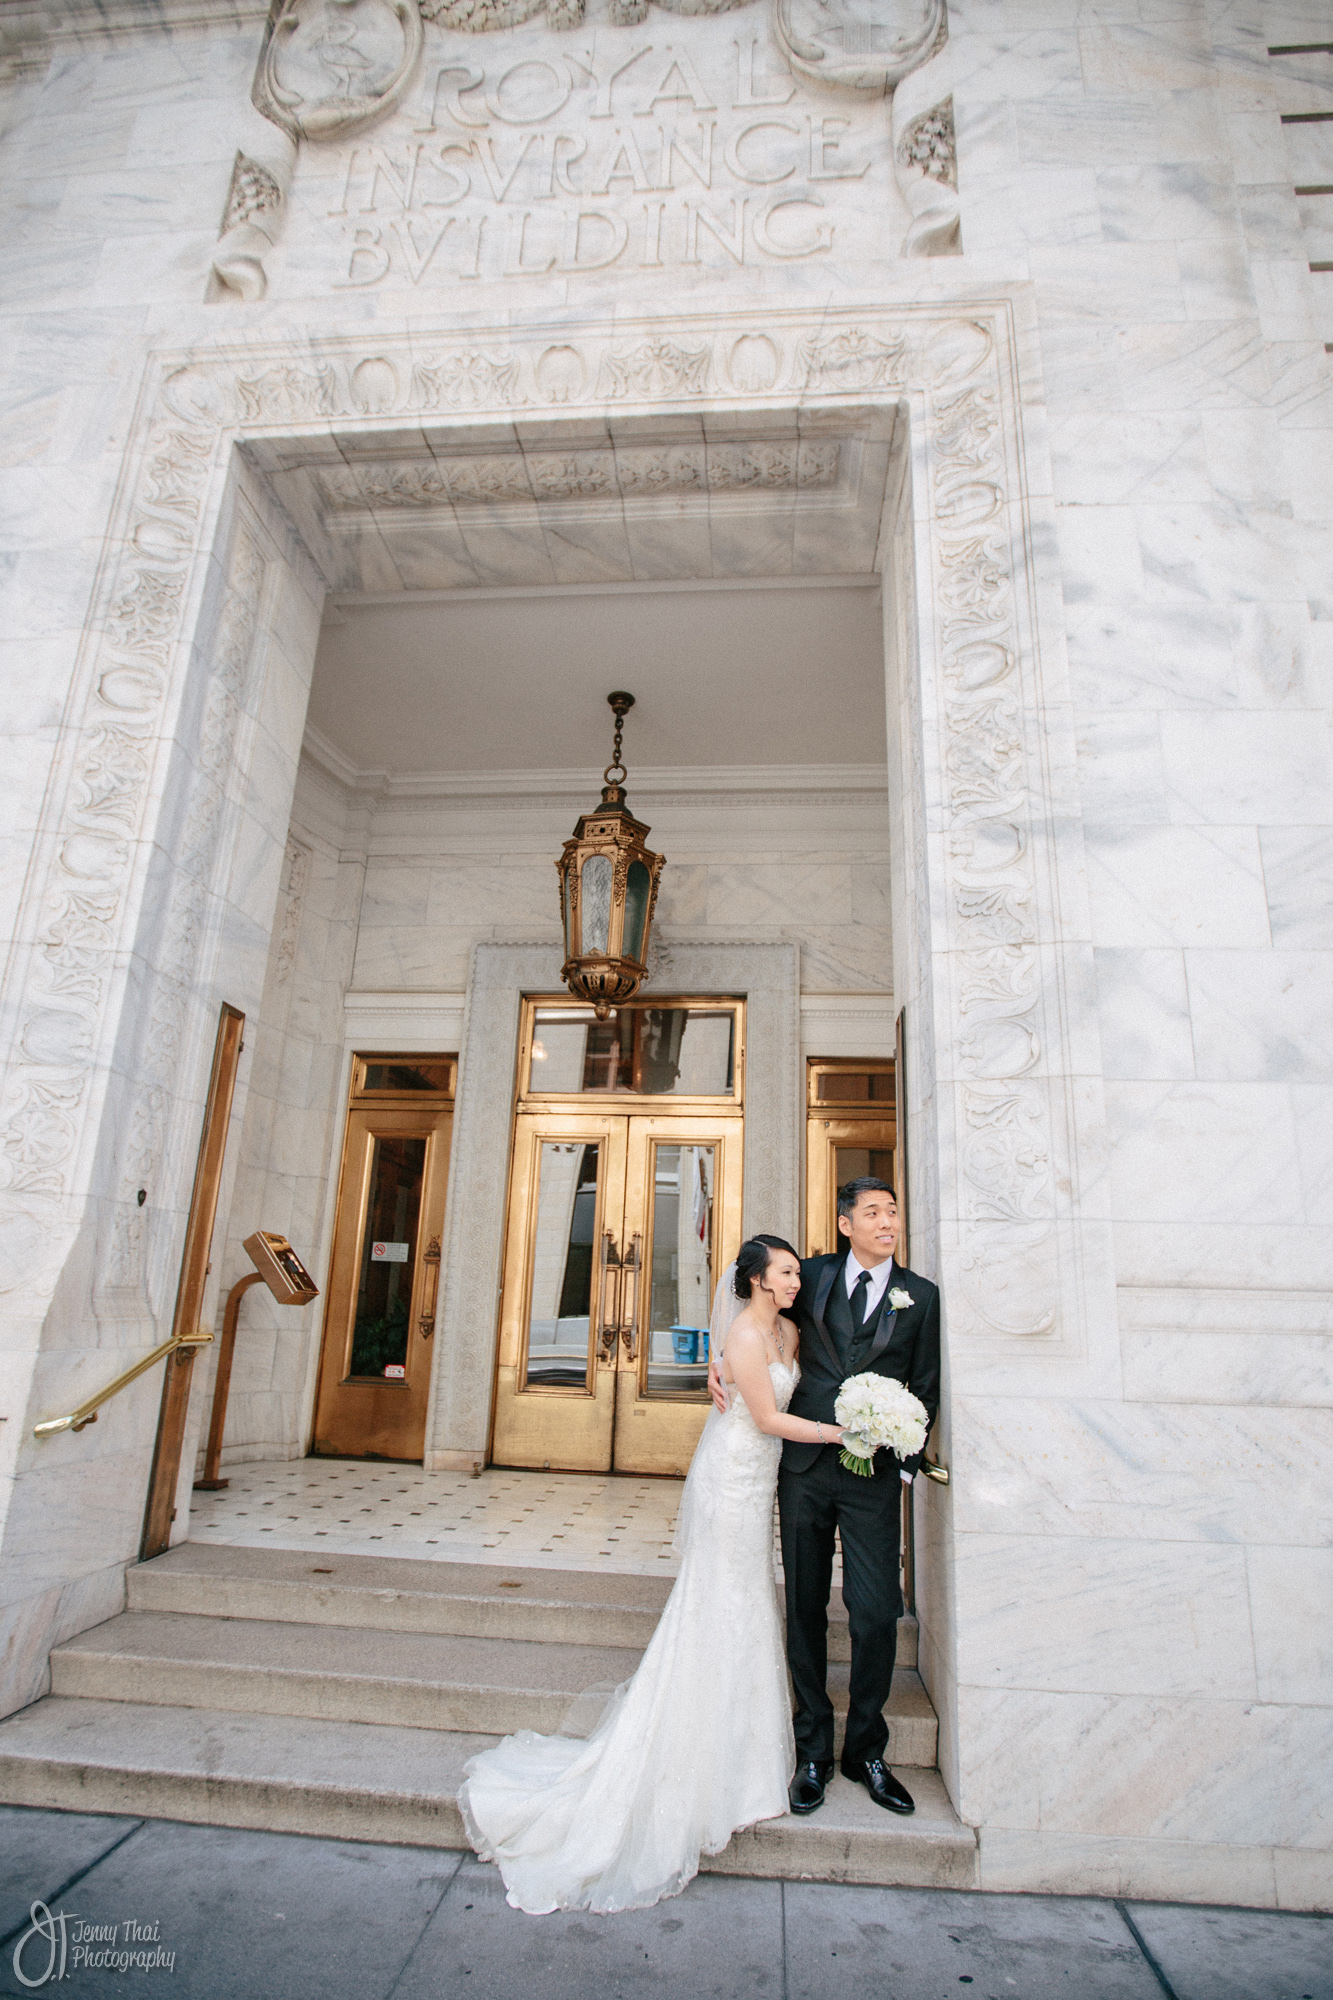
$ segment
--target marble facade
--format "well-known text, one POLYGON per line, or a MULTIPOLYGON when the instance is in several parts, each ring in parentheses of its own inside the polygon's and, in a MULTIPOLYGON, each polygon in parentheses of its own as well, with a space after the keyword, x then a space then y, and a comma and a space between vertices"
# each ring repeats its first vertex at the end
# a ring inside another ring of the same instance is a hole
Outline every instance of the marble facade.
MULTIPOLYGON (((941 1722, 941 1768, 961 1816, 980 1827, 984 1885, 1329 1908, 1329 1456, 1333 601, 1326 576, 1333 507, 1333 195, 1333 54, 1269 55, 1329 35, 1314 0, 962 0, 948 8, 846 7, 817 64, 799 7, 525 9, 468 34, 458 7, 383 8, 357 68, 300 19, 280 117, 251 101, 265 23, 248 0, 5 9, 3 464, 5 779, 0 795, 6 1069, 0 1203, 5 1707, 40 1692, 49 1645, 114 1610, 136 1542, 158 1390, 145 1380, 82 1435, 35 1444, 30 1427, 152 1343, 170 1309, 217 1000, 244 1006, 255 1037, 238 1092, 215 1280, 230 1280, 256 1206, 324 1257, 349 1048, 460 1046, 477 944, 551 946, 539 864, 568 801, 535 800, 496 882, 461 836, 458 796, 380 797, 304 731, 325 594, 874 572, 881 578, 890 756, 881 794, 862 777, 811 814, 782 786, 704 824, 680 773, 652 814, 681 863, 664 892, 665 943, 788 951, 809 1049, 866 1053, 907 1007, 914 1260, 945 1287, 948 1393, 937 1445, 954 1483, 917 1495, 923 1666, 941 1722)), ((233 1451, 299 1454, 308 1424, 317 1320, 255 1310, 237 1366, 233 1451)))

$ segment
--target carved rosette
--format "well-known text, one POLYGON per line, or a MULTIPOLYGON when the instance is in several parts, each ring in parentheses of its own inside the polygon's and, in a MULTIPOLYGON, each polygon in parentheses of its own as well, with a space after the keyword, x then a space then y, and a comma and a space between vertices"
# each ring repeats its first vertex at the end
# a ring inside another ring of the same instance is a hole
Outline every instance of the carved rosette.
POLYGON ((392 109, 407 91, 421 53, 424 33, 416 0, 291 0, 274 0, 263 40, 253 88, 255 108, 294 140, 343 139, 360 131, 392 109))
POLYGON ((945 0, 772 0, 772 23, 775 41, 795 74, 824 85, 883 97, 928 59, 946 32, 945 0))

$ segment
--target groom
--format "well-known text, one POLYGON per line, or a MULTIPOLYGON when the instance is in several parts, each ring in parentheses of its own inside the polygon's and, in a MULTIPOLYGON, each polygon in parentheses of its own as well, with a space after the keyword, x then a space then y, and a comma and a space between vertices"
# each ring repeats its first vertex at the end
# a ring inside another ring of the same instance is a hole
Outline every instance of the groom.
MULTIPOLYGON (((902 1602, 899 1569, 902 1482, 911 1483, 922 1454, 901 1462, 885 1448, 875 1454, 873 1478, 862 1477, 841 1466, 838 1445, 785 1441, 777 1484, 786 1594, 788 1662, 795 1691, 796 1771, 788 1792, 793 1813, 810 1814, 822 1804, 834 1767, 834 1713, 827 1691, 827 1616, 836 1530, 842 1552, 843 1586, 851 1637, 850 1703, 840 1766, 845 1776, 864 1784, 874 1802, 896 1813, 913 1813, 915 1801, 884 1763, 889 1733, 883 1712, 891 1687, 902 1602)), ((838 1188, 839 1252, 803 1260, 801 1288, 791 1312, 799 1330, 801 1375, 789 1412, 830 1425, 844 1379, 869 1370, 900 1381, 923 1403, 933 1424, 939 1397, 939 1294, 936 1285, 893 1262, 900 1221, 892 1188, 868 1175, 838 1188)))

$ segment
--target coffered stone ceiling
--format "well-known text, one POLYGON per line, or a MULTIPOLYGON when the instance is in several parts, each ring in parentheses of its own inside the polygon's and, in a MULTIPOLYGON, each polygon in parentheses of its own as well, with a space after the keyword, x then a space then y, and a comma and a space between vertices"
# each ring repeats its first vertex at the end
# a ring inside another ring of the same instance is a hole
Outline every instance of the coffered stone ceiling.
POLYGON ((875 570, 894 413, 848 410, 723 421, 700 415, 630 421, 520 422, 467 433, 419 430, 358 439, 328 435, 291 445, 250 447, 337 592, 445 591, 491 586, 643 583, 695 579, 864 575, 875 570))

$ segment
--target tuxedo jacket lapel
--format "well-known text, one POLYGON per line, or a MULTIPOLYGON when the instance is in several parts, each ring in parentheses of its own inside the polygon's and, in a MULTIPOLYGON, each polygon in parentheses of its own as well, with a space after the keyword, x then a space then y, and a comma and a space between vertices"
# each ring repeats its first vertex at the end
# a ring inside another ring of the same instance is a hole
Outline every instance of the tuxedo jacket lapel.
POLYGON ((890 1279, 880 1303, 879 1322, 864 1365, 867 1369, 884 1353, 892 1340, 896 1325, 897 1309, 888 1310, 889 1294, 894 1288, 894 1279, 900 1273, 896 1263, 891 1268, 890 1279))
POLYGON ((844 1374, 843 1363, 825 1321, 825 1312, 833 1284, 844 1268, 844 1260, 838 1259, 825 1269, 818 1282, 812 1304, 811 1315, 816 1330, 827 1352, 835 1371, 841 1380, 844 1374))

